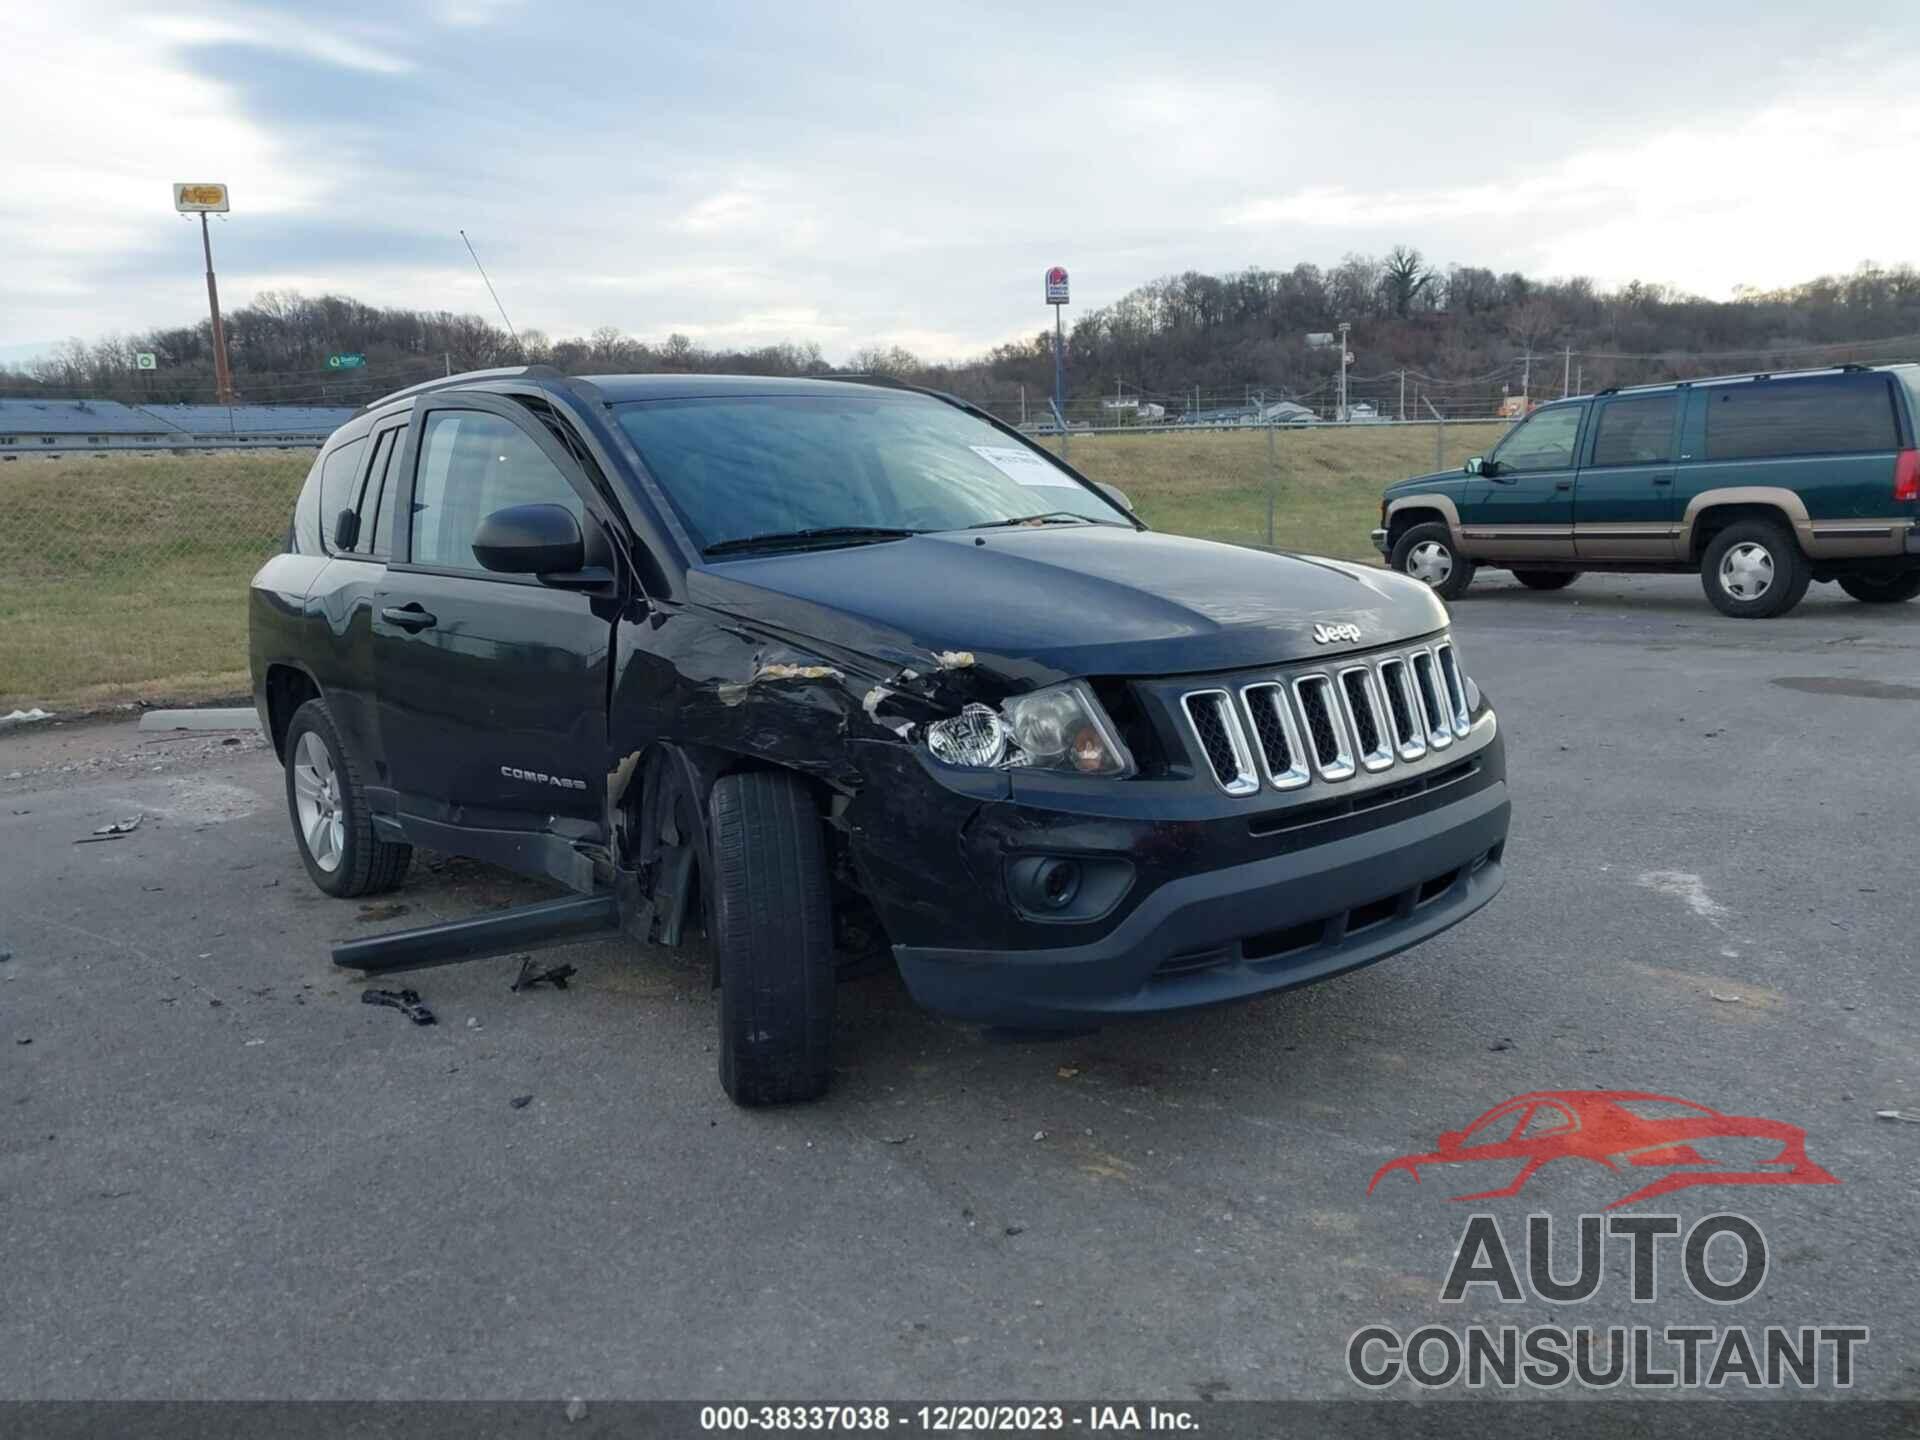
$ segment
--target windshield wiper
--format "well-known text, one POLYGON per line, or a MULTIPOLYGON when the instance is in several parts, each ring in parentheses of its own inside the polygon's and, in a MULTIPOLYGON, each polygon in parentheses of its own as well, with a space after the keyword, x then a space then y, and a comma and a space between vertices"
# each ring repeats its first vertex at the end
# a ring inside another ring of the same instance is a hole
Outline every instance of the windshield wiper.
POLYGON ((908 538, 925 532, 916 529, 866 526, 837 526, 804 529, 786 532, 772 532, 720 541, 706 547, 702 553, 707 556, 784 548, 802 548, 817 544, 873 542, 908 538))
POLYGON ((1078 523, 1095 524, 1102 523, 1080 513, 1064 510, 1054 511, 987 522, 964 527, 968 529, 995 528, 1023 525, 1078 523))

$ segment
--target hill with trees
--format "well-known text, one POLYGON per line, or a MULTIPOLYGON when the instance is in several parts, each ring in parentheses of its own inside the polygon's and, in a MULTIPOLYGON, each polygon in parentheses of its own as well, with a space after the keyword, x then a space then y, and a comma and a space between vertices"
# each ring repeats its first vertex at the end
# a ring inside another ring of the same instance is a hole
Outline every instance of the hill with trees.
MULTIPOLYGON (((1429 406, 1450 417, 1490 414, 1505 398, 1722 371, 1920 356, 1920 270, 1864 264, 1851 273, 1716 302, 1638 281, 1607 292, 1584 278, 1544 280, 1468 266, 1432 267, 1417 250, 1402 246, 1380 257, 1351 255, 1337 265, 1168 275, 1074 318, 1067 343, 1070 409, 1088 419, 1110 398, 1160 401, 1171 415, 1259 396, 1299 399, 1325 413, 1336 396, 1339 349, 1308 340, 1351 325, 1350 399, 1372 401, 1383 415, 1425 416, 1429 406)), ((224 317, 237 397, 263 403, 361 403, 394 388, 449 372, 539 361, 572 373, 637 371, 734 372, 786 375, 863 371, 895 375, 957 392, 1012 418, 1043 407, 1053 385, 1052 332, 1044 329, 965 362, 929 362, 897 347, 869 347, 832 362, 817 344, 782 343, 746 350, 706 347, 681 334, 645 341, 609 327, 558 341, 533 330, 515 336, 477 316, 371 306, 346 297, 267 292, 224 317), (330 354, 364 354, 364 369, 328 370, 330 354)), ((210 326, 201 323, 68 345, 41 362, 0 372, 0 394, 77 396, 156 402, 209 400, 213 392, 210 326), (155 371, 137 370, 134 356, 146 350, 159 358, 155 371)))

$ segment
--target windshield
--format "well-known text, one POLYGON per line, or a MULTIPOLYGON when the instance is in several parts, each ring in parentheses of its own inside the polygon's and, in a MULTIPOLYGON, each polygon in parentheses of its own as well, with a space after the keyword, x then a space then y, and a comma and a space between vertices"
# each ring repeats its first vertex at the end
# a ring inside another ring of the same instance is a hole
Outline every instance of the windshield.
POLYGON ((620 422, 703 552, 732 542, 809 532, 825 539, 885 538, 903 532, 961 529, 1037 517, 1060 523, 1133 524, 1116 506, 1026 445, 950 404, 913 395, 853 393, 845 395, 728 397, 637 402, 615 407, 620 422))

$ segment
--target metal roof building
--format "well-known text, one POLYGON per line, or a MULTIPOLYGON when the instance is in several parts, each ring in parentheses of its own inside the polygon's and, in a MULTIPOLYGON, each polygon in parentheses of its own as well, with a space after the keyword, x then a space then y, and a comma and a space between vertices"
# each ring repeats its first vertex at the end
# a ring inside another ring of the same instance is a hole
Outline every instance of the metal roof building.
POLYGON ((352 407, 172 405, 135 406, 112 401, 49 399, 0 399, 0 457, 111 451, 316 446, 357 411, 352 407))

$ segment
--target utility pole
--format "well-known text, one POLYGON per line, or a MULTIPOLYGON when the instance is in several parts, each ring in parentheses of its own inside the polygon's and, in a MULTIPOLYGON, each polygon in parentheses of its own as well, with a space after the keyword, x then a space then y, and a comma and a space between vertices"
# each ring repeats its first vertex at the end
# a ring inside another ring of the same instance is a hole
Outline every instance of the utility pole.
POLYGON ((1028 421, 1026 382, 1018 382, 1019 384, 1021 423, 1023 427, 1028 421))
POLYGON ((1563 390, 1562 399, 1566 398, 1572 393, 1570 388, 1571 370, 1571 353, 1569 344, 1565 349, 1563 357, 1563 390))
POLYGON ((214 352, 216 403, 231 406, 234 400, 227 350, 219 307, 215 274, 211 257, 210 236, 207 213, 204 209, 200 213, 205 263, 205 274, 210 308, 212 344, 214 352))
POLYGON ((1530 393, 1531 347, 1529 342, 1525 355, 1523 374, 1523 412, 1531 405, 1530 393))
POLYGON ((1399 377, 1399 418, 1403 423, 1406 419, 1406 371, 1402 367, 1399 377))
POLYGON ((1349 420, 1348 407, 1347 370, 1349 358, 1348 339, 1350 324, 1342 321, 1337 327, 1341 352, 1341 363, 1339 387, 1339 406, 1338 419, 1342 422, 1349 420))

